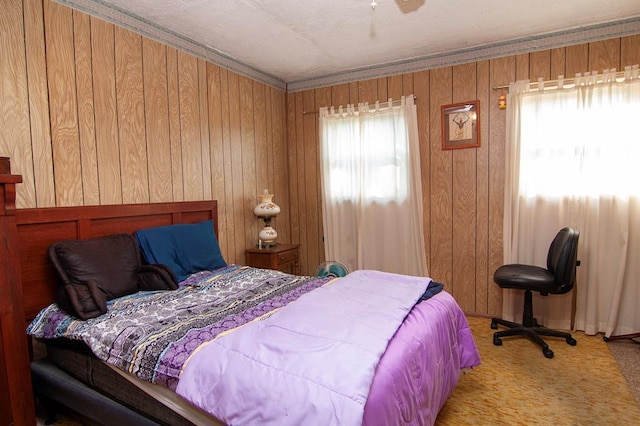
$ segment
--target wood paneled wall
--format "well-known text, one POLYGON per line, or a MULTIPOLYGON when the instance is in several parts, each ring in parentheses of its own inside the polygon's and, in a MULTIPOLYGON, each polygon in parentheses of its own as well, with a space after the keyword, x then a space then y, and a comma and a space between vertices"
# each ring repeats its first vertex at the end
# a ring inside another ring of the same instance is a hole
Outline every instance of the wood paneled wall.
POLYGON ((18 208, 218 199, 221 247, 228 262, 244 263, 244 249, 254 243, 260 224, 251 212, 263 188, 270 188, 283 211, 274 222, 282 241, 301 243, 301 273, 312 273, 324 257, 319 170, 318 107, 381 100, 412 94, 417 96, 422 167, 425 239, 430 275, 445 284, 467 313, 500 314, 502 297, 491 277, 502 258, 502 232, 505 113, 496 106, 499 93, 490 88, 519 79, 557 76, 640 63, 640 35, 321 88, 287 94, 127 30, 47 0, 4 0, 0 13, 0 78, 0 156, 11 156, 13 174, 21 174, 25 182, 18 186, 18 208), (480 148, 441 151, 440 107, 444 104, 476 99, 480 100, 481 140, 480 148))
POLYGON ((282 214, 273 222, 283 240, 290 240, 289 217, 284 92, 246 78, 186 53, 48 0, 4 0, 0 13, 1 35, 0 64, 1 78, 0 155, 11 157, 12 172, 23 176, 24 182, 18 186, 17 204, 18 208, 118 204, 219 199, 220 243, 227 262, 244 263, 244 249, 257 241, 257 232, 262 225, 252 213, 262 189, 267 188, 276 194, 274 201, 283 205, 282 214))
POLYGON ((504 175, 505 111, 498 108, 498 96, 506 91, 493 91, 493 87, 524 79, 555 79, 560 73, 568 77, 580 72, 611 68, 622 69, 627 65, 640 64, 640 35, 602 41, 477 62, 287 94, 287 126, 289 145, 292 239, 301 244, 303 272, 311 272, 324 258, 321 206, 318 201, 320 192, 318 118, 316 111, 323 106, 338 106, 350 103, 381 101, 410 94, 415 94, 418 113, 421 154, 425 241, 430 276, 444 283, 466 313, 501 315, 501 291, 493 282, 493 271, 502 264, 502 234, 504 175), (441 105, 471 100, 480 100, 481 147, 442 151, 441 146, 441 105))

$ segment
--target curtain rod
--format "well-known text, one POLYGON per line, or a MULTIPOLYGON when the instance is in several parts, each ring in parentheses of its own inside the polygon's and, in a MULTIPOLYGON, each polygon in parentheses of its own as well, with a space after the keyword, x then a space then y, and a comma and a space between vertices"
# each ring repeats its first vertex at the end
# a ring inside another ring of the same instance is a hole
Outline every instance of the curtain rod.
MULTIPOLYGON (((542 81, 542 85, 551 84, 555 84, 557 88, 557 84, 560 80, 558 79, 552 80, 542 81)), ((575 84, 576 77, 569 78, 564 78, 563 81, 566 84, 575 84)), ((615 79, 625 77, 626 71, 619 71, 615 73, 615 79)), ((499 86, 493 86, 492 89, 493 90, 509 89, 509 85, 501 85, 499 86)), ((531 86, 540 84, 540 81, 533 81, 529 83, 531 86)), ((599 78, 598 83, 602 82, 601 78, 602 74, 597 75, 599 78)), ((589 77, 585 75, 579 78, 585 77, 589 77)), ((551 86, 548 88, 552 88, 555 86, 551 86)))
MULTIPOLYGON (((392 105, 395 106, 400 105, 402 100, 400 99, 396 99, 398 100, 392 100, 392 105)), ((320 112, 318 111, 307 111, 303 110, 302 113, 303 114, 316 114, 320 112)), ((378 101, 381 105, 383 104, 387 104, 388 102, 389 101, 384 101, 382 102, 378 101)), ((417 99, 417 96, 413 95, 412 94, 414 101, 417 99)))

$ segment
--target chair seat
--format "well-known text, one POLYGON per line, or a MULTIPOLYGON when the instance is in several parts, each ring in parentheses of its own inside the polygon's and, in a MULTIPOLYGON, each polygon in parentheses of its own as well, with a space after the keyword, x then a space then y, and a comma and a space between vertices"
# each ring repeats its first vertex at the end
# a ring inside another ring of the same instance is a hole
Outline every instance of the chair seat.
POLYGON ((538 292, 544 296, 551 294, 564 294, 571 290, 575 283, 576 268, 579 263, 577 259, 577 248, 579 232, 573 228, 565 227, 558 232, 551 243, 547 256, 547 269, 534 265, 516 264, 509 264, 499 267, 494 274, 494 280, 499 287, 513 289, 524 290, 523 320, 521 324, 499 318, 492 318, 491 329, 497 329, 501 325, 509 329, 494 333, 493 344, 497 346, 502 345, 502 337, 526 335, 539 345, 546 358, 553 358, 554 354, 547 344, 540 336, 550 336, 564 338, 568 344, 573 346, 577 343, 570 333, 556 331, 540 327, 533 314, 533 301, 532 292, 538 292))
POLYGON ((557 291, 558 287, 553 274, 544 268, 532 265, 516 264, 510 264, 499 267, 494 274, 494 281, 502 288, 509 288, 514 289, 529 290, 537 292, 546 293, 557 291))

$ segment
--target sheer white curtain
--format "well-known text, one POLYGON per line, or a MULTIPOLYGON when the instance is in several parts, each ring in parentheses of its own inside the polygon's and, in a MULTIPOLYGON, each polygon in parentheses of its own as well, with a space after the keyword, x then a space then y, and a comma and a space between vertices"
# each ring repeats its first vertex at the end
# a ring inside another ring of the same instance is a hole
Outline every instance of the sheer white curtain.
MULTIPOLYGON (((606 70, 600 77, 594 73, 576 77, 576 84, 566 85, 560 77, 557 89, 531 89, 528 81, 516 82, 509 86, 506 150, 504 245, 505 263, 529 263, 545 266, 548 247, 555 233, 564 226, 575 226, 580 232, 578 255, 582 265, 578 267, 575 293, 545 297, 537 296, 534 302, 535 315, 541 323, 551 327, 569 329, 574 319, 574 328, 590 334, 604 332, 606 336, 640 332, 640 311, 637 307, 640 296, 640 133, 637 126, 640 121, 640 83, 637 66, 625 69, 625 76, 616 80, 615 70, 606 70), (575 319, 570 316, 575 296, 575 319)), ((517 321, 522 313, 522 294, 513 290, 504 290, 503 317, 517 321)))
POLYGON ((321 176, 326 259, 340 261, 350 270, 373 269, 410 275, 427 276, 427 271, 422 220, 422 197, 417 117, 413 96, 402 97, 399 107, 390 102, 371 106, 362 103, 356 107, 351 105, 337 110, 320 108, 321 176))

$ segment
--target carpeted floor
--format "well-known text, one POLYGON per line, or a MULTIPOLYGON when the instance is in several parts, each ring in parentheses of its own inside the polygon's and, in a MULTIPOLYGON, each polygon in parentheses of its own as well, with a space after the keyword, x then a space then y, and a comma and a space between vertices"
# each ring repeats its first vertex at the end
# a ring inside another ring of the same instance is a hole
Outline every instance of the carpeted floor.
MULTIPOLYGON (((640 425, 640 407, 612 354, 613 350, 624 369, 633 373, 633 368, 639 369, 640 346, 632 341, 620 341, 605 343, 600 336, 587 336, 579 332, 573 333, 579 344, 574 347, 567 345, 563 339, 550 339, 546 340, 555 354, 553 359, 546 359, 537 345, 522 337, 503 339, 503 346, 497 347, 492 344, 492 331, 489 318, 469 317, 469 322, 482 358, 482 365, 462 375, 459 384, 439 414, 436 425, 472 425, 476 426, 523 425, 640 425)), ((55 425, 62 426, 76 426, 89 424, 70 413, 63 413, 55 425)), ((630 374, 630 380, 639 380, 640 374, 630 374)), ((41 416, 37 424, 42 425, 41 416)))
POLYGON ((638 402, 640 403, 640 339, 627 339, 613 340, 607 343, 607 345, 614 357, 620 369, 630 386, 638 402))
POLYGON ((468 317, 482 360, 482 365, 463 375, 457 387, 439 414, 436 425, 630 425, 640 424, 640 407, 602 336, 587 336, 580 332, 573 333, 578 343, 574 348, 561 339, 548 338, 547 342, 555 354, 553 359, 546 359, 538 346, 525 337, 503 338, 503 346, 493 346, 492 341, 492 331, 489 318, 468 317))

